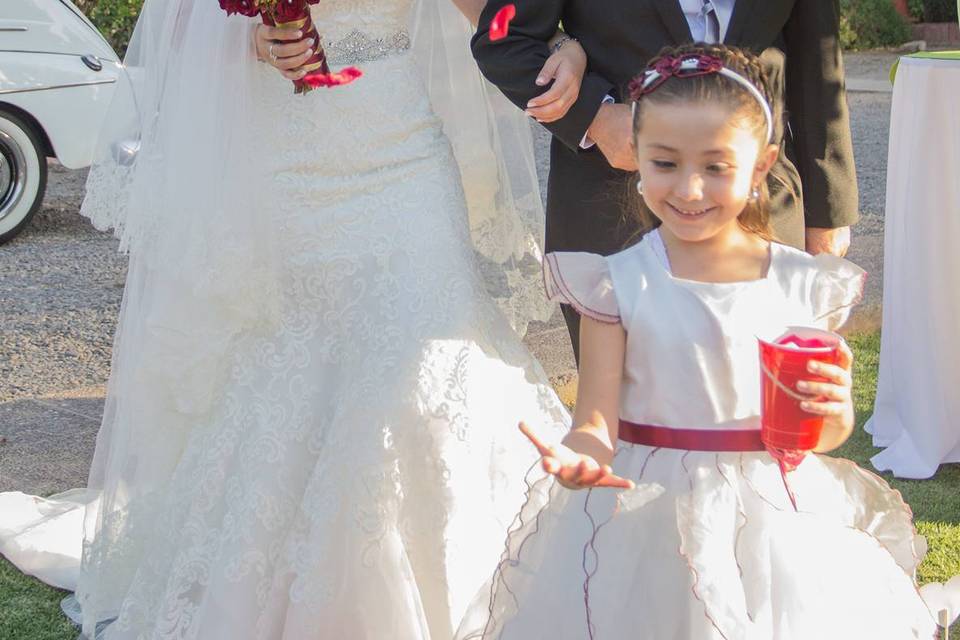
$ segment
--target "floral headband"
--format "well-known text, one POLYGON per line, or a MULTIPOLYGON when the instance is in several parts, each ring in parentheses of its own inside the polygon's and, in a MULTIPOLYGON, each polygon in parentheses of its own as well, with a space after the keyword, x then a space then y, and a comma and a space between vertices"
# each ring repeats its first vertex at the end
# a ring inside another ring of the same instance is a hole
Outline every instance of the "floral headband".
POLYGON ((773 118, 771 109, 767 101, 757 87, 742 75, 724 66, 722 60, 714 56, 703 54, 689 54, 681 56, 664 56, 632 81, 629 86, 629 92, 635 110, 637 101, 643 96, 655 90, 671 77, 679 78, 700 76, 718 73, 736 82, 749 92, 759 103, 765 116, 768 142, 773 142, 773 118))

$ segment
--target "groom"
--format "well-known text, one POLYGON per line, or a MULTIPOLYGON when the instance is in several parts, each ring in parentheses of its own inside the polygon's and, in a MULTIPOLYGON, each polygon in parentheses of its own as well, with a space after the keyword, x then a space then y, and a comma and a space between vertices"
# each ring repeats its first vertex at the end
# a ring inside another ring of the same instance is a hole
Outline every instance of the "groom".
MULTIPOLYGON (((784 136, 780 160, 771 173, 770 184, 772 222, 779 240, 814 253, 827 252, 843 255, 849 244, 849 226, 858 219, 858 197, 838 38, 839 12, 837 0, 525 0, 517 2, 517 14, 506 38, 491 43, 487 26, 506 0, 490 0, 483 12, 471 48, 483 74, 520 108, 544 91, 535 81, 549 53, 547 43, 561 21, 565 31, 582 44, 590 62, 578 97, 562 119, 544 126, 553 134, 547 198, 546 246, 549 251, 568 250, 611 254, 625 247, 635 230, 625 196, 636 167, 631 146, 630 108, 622 89, 661 48, 694 41, 717 42, 747 48, 760 55, 774 91, 783 92, 788 120, 786 133, 778 123, 776 138, 784 136)), ((562 306, 576 355, 578 351, 579 318, 573 309, 562 306)))

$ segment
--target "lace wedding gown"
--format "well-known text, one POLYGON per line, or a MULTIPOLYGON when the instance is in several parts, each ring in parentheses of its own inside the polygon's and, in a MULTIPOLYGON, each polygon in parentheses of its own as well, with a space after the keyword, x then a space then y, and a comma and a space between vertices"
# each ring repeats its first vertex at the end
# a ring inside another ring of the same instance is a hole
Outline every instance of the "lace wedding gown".
MULTIPOLYGON (((60 585, 75 579, 87 635, 96 621, 117 617, 100 635, 108 640, 163 639, 229 640, 250 639, 448 640, 502 552, 506 531, 524 499, 524 475, 537 458, 515 427, 521 418, 548 430, 565 428, 568 418, 545 376, 486 291, 476 265, 458 167, 411 58, 406 27, 412 0, 323 0, 314 15, 334 66, 358 62, 366 75, 350 86, 293 97, 289 82, 266 64, 256 70, 262 113, 283 113, 248 128, 264 153, 255 159, 269 219, 280 242, 281 309, 277 327, 233 335, 228 358, 211 359, 203 326, 182 334, 157 329, 150 319, 200 304, 213 325, 219 310, 178 282, 166 282, 132 253, 104 422, 98 441, 90 486, 106 487, 102 496, 66 496, 60 503, 7 494, 4 505, 56 516, 72 498, 86 503, 83 567, 59 566, 60 585), (187 400, 206 384, 208 408, 198 412, 187 400), (192 374, 170 381, 171 367, 192 374)), ((61 518, 59 542, 39 527, 1 541, 4 552, 26 569, 56 565, 56 543, 68 548, 80 540, 79 517, 61 518)))

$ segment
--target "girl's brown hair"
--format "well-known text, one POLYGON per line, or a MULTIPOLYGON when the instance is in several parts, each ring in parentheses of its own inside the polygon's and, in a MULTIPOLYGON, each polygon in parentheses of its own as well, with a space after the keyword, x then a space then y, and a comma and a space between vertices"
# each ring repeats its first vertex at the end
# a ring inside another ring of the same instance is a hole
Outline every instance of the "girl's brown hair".
MULTIPOLYGON (((767 143, 767 122, 763 109, 754 96, 738 83, 718 73, 681 78, 670 77, 654 90, 639 97, 634 106, 633 129, 634 147, 642 126, 645 107, 650 104, 674 104, 694 101, 707 104, 718 104, 728 109, 731 119, 739 121, 746 128, 755 132, 764 148, 767 143)), ((754 85, 766 99, 773 116, 772 128, 779 133, 783 110, 781 98, 772 92, 758 57, 741 49, 722 45, 688 44, 663 49, 648 64, 647 69, 651 69, 664 58, 703 55, 719 59, 725 67, 741 75, 754 85)), ((769 191, 765 180, 758 186, 759 198, 749 201, 737 220, 743 229, 769 240, 773 238, 769 212, 769 191)), ((642 229, 648 230, 657 226, 659 222, 640 197, 636 199, 642 229)), ((633 82, 638 83, 643 78, 642 74, 633 82)))

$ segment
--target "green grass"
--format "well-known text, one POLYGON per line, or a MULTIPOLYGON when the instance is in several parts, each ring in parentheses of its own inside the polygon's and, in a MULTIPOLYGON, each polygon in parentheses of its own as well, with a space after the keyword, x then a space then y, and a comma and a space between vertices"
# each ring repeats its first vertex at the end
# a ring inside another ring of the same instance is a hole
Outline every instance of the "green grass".
MULTIPOLYGON (((946 465, 933 479, 921 481, 898 480, 885 473, 884 478, 901 493, 914 512, 917 530, 928 538, 929 552, 920 568, 918 576, 920 582, 942 581, 960 573, 960 465, 946 465)), ((59 602, 66 593, 48 587, 21 574, 5 560, 0 559, 0 637, 4 640, 75 640, 77 632, 60 613, 59 602)), ((854 436, 835 454, 854 461, 870 470, 869 459, 876 452, 862 426, 872 411, 876 385, 879 348, 879 333, 852 336, 848 339, 856 355, 854 391, 858 420, 854 436)), ((951 637, 960 638, 960 622, 951 627, 951 637)))
POLYGON ((78 632, 61 613, 58 603, 67 593, 49 587, 34 579, 23 576, 16 568, 4 559, 0 557, 0 637, 4 640, 75 640, 78 632))

